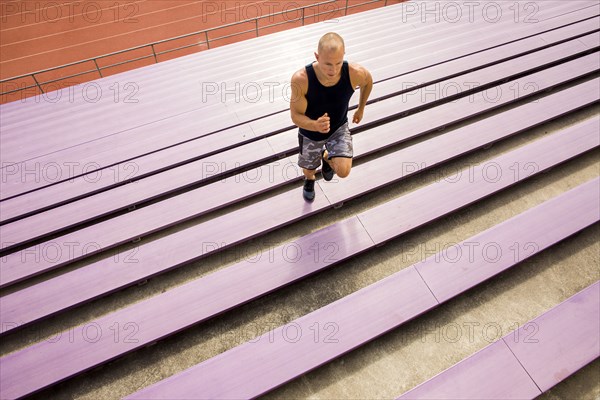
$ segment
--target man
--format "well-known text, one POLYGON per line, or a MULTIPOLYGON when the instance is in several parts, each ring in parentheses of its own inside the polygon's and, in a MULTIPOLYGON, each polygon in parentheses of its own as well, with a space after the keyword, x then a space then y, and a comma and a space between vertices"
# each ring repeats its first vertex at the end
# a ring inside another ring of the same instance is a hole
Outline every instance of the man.
POLYGON ((353 115, 353 123, 358 123, 362 120, 365 106, 373 85, 371 74, 362 66, 344 61, 345 48, 343 38, 335 33, 327 33, 319 40, 318 49, 315 55, 316 61, 308 65, 294 74, 291 81, 292 92, 290 106, 292 122, 299 127, 299 143, 300 151, 298 164, 303 170, 305 178, 303 190, 304 200, 311 201, 315 198, 314 186, 316 169, 322 165, 322 174, 325 181, 330 181, 335 173, 341 178, 347 177, 351 171, 353 154, 352 139, 348 127, 348 103, 356 87, 360 87, 360 97, 358 107, 353 115))

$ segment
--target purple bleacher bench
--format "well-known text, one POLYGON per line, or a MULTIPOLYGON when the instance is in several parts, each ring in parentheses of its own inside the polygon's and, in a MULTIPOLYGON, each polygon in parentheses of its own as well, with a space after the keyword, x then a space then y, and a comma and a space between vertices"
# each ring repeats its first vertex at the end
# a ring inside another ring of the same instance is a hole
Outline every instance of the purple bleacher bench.
MULTIPOLYGON (((43 342, 0 359, 0 363, 11 375, 4 374, 0 382, 5 391, 23 394, 31 393, 184 329, 351 257, 434 220, 478 199, 486 197, 515 183, 509 179, 482 186, 481 181, 471 182, 463 176, 464 183, 442 181, 315 232, 293 243, 300 256, 291 263, 283 245, 273 251, 274 259, 263 253, 257 262, 244 261, 142 302, 133 305, 98 319, 96 323, 103 329, 118 323, 123 325, 134 320, 139 328, 134 341, 107 344, 112 340, 107 336, 96 343, 60 341, 56 343, 43 342), (377 217, 393 215, 397 213, 404 215, 403 223, 391 223, 391 230, 379 231, 377 217), (456 203, 447 203, 445 208, 434 207, 439 197, 457 198, 456 203), (26 369, 35 377, 25 383, 19 378, 26 369), (426 211, 415 212, 414 204, 422 205, 426 211), (471 190, 481 184, 483 191, 471 190), (87 355, 85 359, 75 356, 83 353, 87 355), (412 210, 409 214, 402 210, 412 210)), ((573 157, 591 147, 598 146, 593 124, 587 122, 535 142, 492 160, 504 170, 524 161, 537 161, 540 168, 536 173, 573 157)), ((589 211, 574 218, 563 209, 574 202, 566 195, 527 213, 538 217, 520 217, 515 223, 532 228, 516 230, 531 235, 544 228, 539 218, 557 213, 557 224, 564 227, 541 244, 538 250, 555 242, 558 238, 592 223, 598 216, 593 207, 584 207, 589 211), (563 226, 561 218, 571 222, 563 226)), ((519 262, 507 251, 511 256, 494 265, 496 269, 486 268, 476 275, 469 271, 460 276, 461 268, 446 268, 444 274, 451 283, 462 277, 461 285, 450 285, 457 294, 505 269, 508 261, 519 262)), ((435 281, 429 278, 426 262, 413 267, 425 278, 437 299, 444 299, 444 294, 436 289, 435 281)), ((491 236, 499 238, 497 230, 510 232, 508 222, 474 238, 481 241, 491 236)), ((587 195, 574 198, 587 202, 598 185, 598 181, 586 184, 586 190, 579 188, 575 194, 583 192, 587 195)), ((440 271, 440 264, 433 264, 431 268, 440 271)), ((511 234, 502 237, 519 240, 511 234)), ((482 166, 474 176, 481 176, 482 166)), ((77 336, 83 328, 79 327, 76 331, 77 336)), ((523 173, 520 179, 529 177, 523 173)))
MULTIPOLYGON (((132 399, 209 398, 213 399, 254 398, 269 391, 366 343, 437 306, 441 302, 430 289, 428 279, 417 272, 419 265, 435 269, 438 275, 462 273, 474 286, 563 239, 600 220, 600 205, 598 198, 600 179, 596 178, 458 244, 466 249, 472 242, 487 243, 492 241, 504 250, 491 269, 482 252, 475 252, 473 256, 450 261, 446 258, 434 255, 421 262, 263 335, 126 397, 132 399), (310 326, 326 322, 336 327, 334 338, 330 341, 315 341, 311 335, 300 335, 296 332, 310 332, 310 326), (534 239, 539 246, 519 260, 509 251, 514 242, 524 243, 534 239), (477 277, 470 273, 477 269, 477 277)), ((524 374, 513 373, 519 393, 535 397, 539 392, 533 383, 526 381, 524 374)), ((493 353, 507 369, 517 369, 521 366, 512 360, 506 351, 499 353, 492 349, 493 353)), ((598 355, 598 341, 596 335, 584 345, 585 350, 589 350, 588 342, 594 343, 592 351, 587 353, 586 361, 598 355)), ((587 325, 584 334, 593 331, 597 319, 587 325)), ((378 214, 388 210, 373 209, 364 214, 378 214)), ((596 311, 578 313, 590 316, 598 315, 596 300, 596 311)), ((573 350, 573 358, 580 358, 580 351, 573 350)), ((550 371, 554 371, 561 361, 556 361, 550 371)), ((492 382, 490 392, 495 393, 497 389, 492 382)), ((453 297, 463 292, 463 288, 458 288, 453 297)), ((364 227, 372 237, 370 225, 364 227)), ((546 337, 553 337, 549 331, 546 337)))
MULTIPOLYGON (((299 202, 296 188, 260 202, 137 247, 134 262, 125 257, 109 257, 54 278, 2 297, 0 304, 0 322, 17 322, 21 326, 62 311, 177 267, 207 255, 322 211, 335 205, 374 190, 450 159, 464 154, 597 101, 598 97, 595 82, 589 81, 553 94, 537 102, 532 102, 383 157, 354 169, 352 179, 339 184, 316 185, 316 200, 312 203, 299 202), (417 169, 405 170, 397 168, 397 159, 408 161, 418 160, 424 167, 417 169), (278 204, 289 204, 290 207, 273 209, 264 205, 271 202, 278 204), (389 170, 389 174, 372 175, 373 168, 389 170), (62 289, 66 286, 77 289, 66 292, 62 289), (218 243, 218 246, 206 246, 205 243, 218 243)), ((597 146, 593 139, 587 146, 597 146)), ((0 334, 4 333, 17 327, 13 326, 0 334)), ((388 221, 382 228, 390 226, 388 221)))
POLYGON ((549 389, 600 356, 600 340, 598 326, 600 319, 600 282, 596 282, 538 317, 481 350, 402 395, 398 399, 406 400, 427 399, 532 399, 549 389))
MULTIPOLYGON (((42 257, 27 259, 24 255, 35 254, 35 248, 42 248, 46 243, 37 244, 30 248, 7 255, 0 267, 0 288, 10 284, 65 265, 82 257, 91 255, 194 217, 202 215, 235 202, 270 190, 301 178, 300 170, 289 160, 285 162, 279 161, 258 168, 249 174, 259 179, 241 179, 240 175, 196 189, 176 197, 106 221, 52 240, 52 244, 62 249, 59 255, 50 260, 42 257), (67 249, 65 245, 74 241, 80 243, 94 243, 92 248, 67 249)), ((508 87, 515 84, 510 82, 501 86, 502 98, 492 103, 486 101, 481 93, 471 98, 466 98, 456 103, 450 103, 416 115, 373 128, 356 136, 356 160, 371 153, 430 132, 436 128, 430 122, 438 114, 444 118, 444 124, 463 119, 517 100, 508 87)), ((66 218, 82 218, 84 214, 98 212, 98 208, 105 209, 129 201, 127 193, 139 197, 145 195, 136 184, 131 189, 124 187, 95 196, 4 226, 0 226, 3 239, 10 243, 17 243, 27 237, 35 236, 34 232, 50 231, 58 224, 63 224, 66 218), (72 208, 76 203, 81 212, 73 212, 72 208)), ((538 91, 558 83, 593 71, 600 67, 596 57, 590 55, 521 79, 526 82, 536 77, 538 91)), ((154 190, 163 183, 178 186, 172 180, 154 176, 150 187, 154 190)), ((282 145, 287 147, 294 146, 296 136, 288 135, 282 145)), ((394 104, 388 104, 383 110, 391 110, 394 104)), ((277 150, 277 145, 271 142, 270 147, 277 150)), ((417 160, 409 151, 410 158, 417 160)))

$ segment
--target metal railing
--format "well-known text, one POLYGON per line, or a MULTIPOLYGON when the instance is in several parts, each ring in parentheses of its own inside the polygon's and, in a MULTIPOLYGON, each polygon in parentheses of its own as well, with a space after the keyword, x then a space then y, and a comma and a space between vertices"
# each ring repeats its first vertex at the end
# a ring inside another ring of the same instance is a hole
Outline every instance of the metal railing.
MULTIPOLYGON (((263 16, 259 16, 235 22, 158 41, 78 61, 18 76, 0 80, 0 84, 31 77, 35 84, 0 93, 1 96, 37 87, 41 93, 45 93, 42 86, 91 73, 98 73, 100 78, 104 77, 102 71, 107 69, 150 58, 154 58, 154 62, 158 63, 158 56, 192 47, 206 45, 210 50, 210 43, 231 37, 253 32, 259 37, 259 30, 299 21, 304 26, 306 15, 306 9, 329 5, 339 0, 328 0, 323 2, 316 3, 263 16), (36 76, 46 73, 90 62, 94 63, 95 69, 87 70, 58 78, 40 82, 36 76), (98 60, 150 47, 152 54, 139 57, 99 67, 98 60), (203 41, 157 52, 155 46, 194 36, 205 36, 203 41), (209 39, 209 33, 218 30, 248 23, 254 23, 254 28, 240 32, 209 39), (278 16, 300 11, 300 17, 295 18, 259 27, 259 20, 278 16)), ((349 0, 345 0, 344 15, 348 14, 349 9, 375 3, 383 2, 386 7, 389 0, 371 0, 358 4, 349 5, 349 0)), ((324 14, 331 14, 336 8, 310 14, 310 18, 316 18, 324 14)))

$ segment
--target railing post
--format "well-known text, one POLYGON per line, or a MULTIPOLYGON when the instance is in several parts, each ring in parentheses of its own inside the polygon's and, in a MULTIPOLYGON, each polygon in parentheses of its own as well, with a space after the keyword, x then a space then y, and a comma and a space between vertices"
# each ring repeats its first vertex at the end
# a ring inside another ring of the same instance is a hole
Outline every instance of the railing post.
POLYGON ((348 7, 348 1, 350 0, 346 0, 345 5, 345 14, 343 15, 347 15, 348 7))
POLYGON ((102 78, 103 76, 97 62, 97 60, 95 57, 94 60, 93 60, 98 72, 99 72, 100 77, 102 78))
POLYGON ((206 43, 208 49, 210 49, 210 44, 208 36, 208 31, 206 30, 204 31, 205 35, 205 39, 206 43))
POLYGON ((155 63, 158 63, 157 56, 155 51, 154 44, 151 44, 151 47, 155 61, 155 63))
POLYGON ((40 84, 37 80, 34 74, 31 74, 31 75, 33 79, 37 85, 41 92, 42 93, 44 93, 44 91, 40 84))
POLYGON ((259 35, 258 19, 258 18, 259 17, 255 18, 255 22, 256 36, 257 38, 259 35))
POLYGON ((302 12, 302 26, 304 26, 305 22, 305 7, 303 7, 301 8, 302 12))

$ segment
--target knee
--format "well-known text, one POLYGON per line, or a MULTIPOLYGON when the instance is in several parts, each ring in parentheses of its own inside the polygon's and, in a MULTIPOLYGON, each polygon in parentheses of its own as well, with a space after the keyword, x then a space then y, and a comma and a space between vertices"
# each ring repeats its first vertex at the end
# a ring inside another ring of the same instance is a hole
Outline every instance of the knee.
POLYGON ((303 172, 304 176, 308 178, 313 179, 315 178, 316 170, 312 170, 304 169, 303 167, 303 172))
POLYGON ((345 178, 349 176, 351 168, 349 167, 342 167, 344 168, 339 168, 339 171, 336 171, 337 175, 341 178, 345 178))

